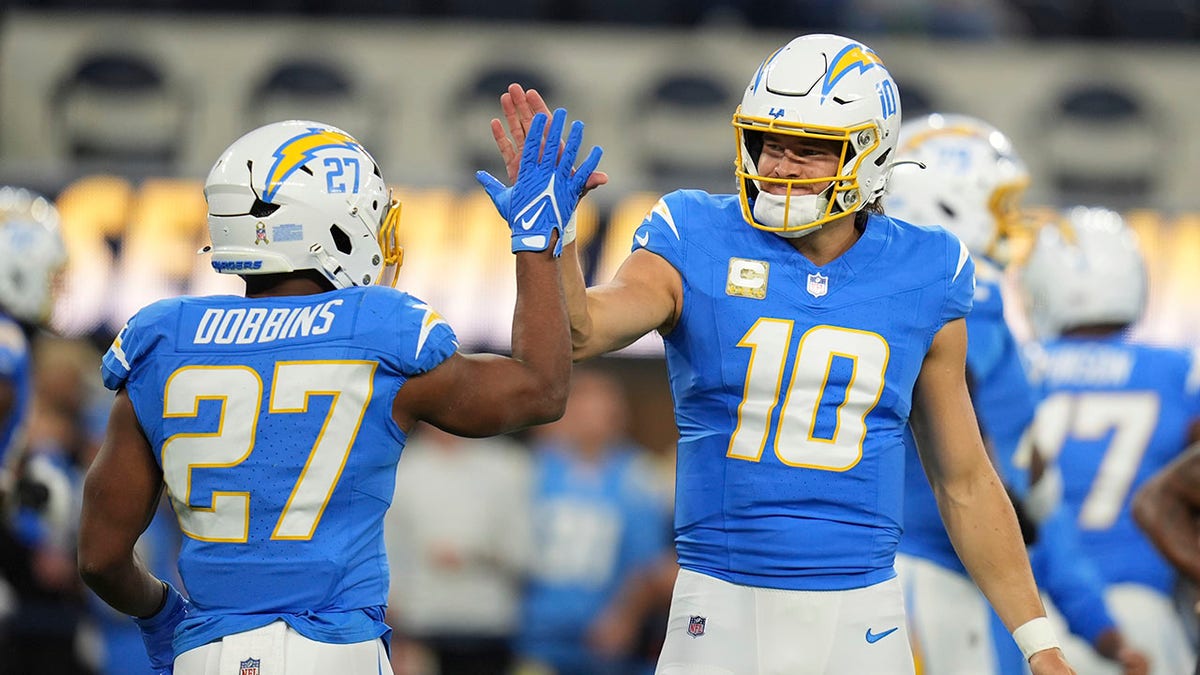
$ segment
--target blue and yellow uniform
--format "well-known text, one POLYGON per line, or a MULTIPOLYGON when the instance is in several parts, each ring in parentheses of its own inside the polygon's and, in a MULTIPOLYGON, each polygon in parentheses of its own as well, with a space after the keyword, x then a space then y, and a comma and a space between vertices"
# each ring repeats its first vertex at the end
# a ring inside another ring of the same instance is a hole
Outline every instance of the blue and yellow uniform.
POLYGON ((1037 443, 1059 462, 1064 482, 1063 500, 1079 530, 1083 552, 1097 564, 1106 584, 1130 582, 1145 585, 1165 595, 1172 593, 1175 575, 1133 520, 1130 507, 1133 492, 1156 471, 1168 463, 1187 446, 1190 425, 1200 417, 1200 379, 1190 351, 1128 342, 1121 333, 1102 338, 1065 337, 1042 344, 1042 349, 1033 351, 1033 376, 1046 395, 1038 410, 1037 443))
POLYGON ((0 469, 5 466, 7 456, 19 439, 21 426, 25 421, 31 394, 31 369, 30 346, 21 325, 10 317, 0 314, 0 377, 7 381, 13 389, 12 406, 6 418, 0 422, 0 469))
POLYGON ((436 367, 458 348, 452 329, 429 307, 407 294, 383 287, 355 287, 316 295, 258 298, 227 296, 167 299, 144 308, 130 320, 103 359, 103 380, 109 389, 127 388, 140 424, 154 450, 184 536, 179 569, 195 609, 176 631, 175 654, 281 619, 306 638, 322 642, 353 643, 372 640, 389 632, 383 620, 389 580, 381 524, 393 493, 396 465, 407 437, 392 418, 393 399, 407 379, 436 367))
POLYGON ((935 334, 948 322, 965 316, 971 308, 974 267, 963 245, 944 229, 914 226, 879 215, 868 215, 859 239, 846 252, 825 266, 815 266, 781 237, 745 226, 736 196, 681 190, 665 196, 635 233, 634 249, 644 248, 667 260, 682 276, 683 310, 664 341, 679 432, 675 527, 681 567, 739 585, 796 590, 838 590, 864 587, 892 578, 894 554, 900 538, 906 449, 914 443, 908 424, 914 384, 935 334))

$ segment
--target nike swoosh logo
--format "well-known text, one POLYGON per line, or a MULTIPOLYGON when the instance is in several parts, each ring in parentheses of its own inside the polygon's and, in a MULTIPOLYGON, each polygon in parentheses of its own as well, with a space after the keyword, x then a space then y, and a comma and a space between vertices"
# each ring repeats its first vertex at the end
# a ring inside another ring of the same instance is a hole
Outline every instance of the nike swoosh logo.
POLYGON ((867 642, 873 644, 893 633, 898 630, 898 627, 894 627, 881 633, 876 634, 872 632, 871 628, 868 628, 866 632, 865 638, 867 642))
POLYGON ((519 225, 525 230, 529 230, 544 210, 547 205, 547 201, 542 201, 532 215, 520 219, 519 225))
POLYGON ((644 247, 647 246, 649 238, 648 233, 643 233, 645 234, 635 235, 635 239, 638 243, 640 245, 644 247))

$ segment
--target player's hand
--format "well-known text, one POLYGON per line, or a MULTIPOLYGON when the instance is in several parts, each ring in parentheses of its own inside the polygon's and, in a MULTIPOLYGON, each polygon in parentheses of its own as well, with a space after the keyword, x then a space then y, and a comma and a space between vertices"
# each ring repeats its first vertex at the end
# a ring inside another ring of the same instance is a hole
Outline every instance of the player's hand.
POLYGON ((145 618, 132 618, 140 630, 151 665, 157 675, 171 675, 173 671, 174 654, 173 639, 176 628, 191 610, 191 604, 173 587, 169 583, 163 582, 165 594, 164 605, 156 614, 145 618))
POLYGON ((1044 650, 1034 653, 1029 659, 1029 664, 1032 675, 1076 675, 1076 671, 1068 664, 1061 649, 1053 648, 1044 650))
POLYGON ((1150 663, 1146 654, 1130 646, 1125 646, 1118 652, 1117 661, 1121 666, 1123 675, 1147 675, 1150 671, 1150 663))
POLYGON ((601 148, 594 146, 577 171, 573 166, 582 140, 584 124, 578 120, 574 122, 561 153, 556 151, 560 144, 567 111, 561 108, 556 110, 548 131, 544 131, 548 117, 542 112, 534 116, 523 146, 518 175, 512 187, 507 187, 485 171, 477 172, 476 177, 512 230, 512 252, 547 250, 554 241, 552 235, 557 233, 558 237, 553 253, 557 257, 562 251, 564 228, 571 219, 588 179, 594 171, 602 154, 601 148))
MULTIPOLYGON (((520 84, 512 83, 505 94, 501 95, 501 108, 506 120, 508 133, 505 132, 505 124, 495 118, 490 121, 494 139, 505 163, 510 183, 515 181, 518 173, 520 156, 515 149, 524 145, 529 126, 536 112, 550 115, 550 109, 539 93, 533 89, 525 90, 520 84)), ((594 171, 585 184, 584 194, 608 183, 608 175, 602 171, 594 171)))
MULTIPOLYGON (((505 124, 495 118, 491 120, 491 127, 494 139, 504 161, 510 182, 514 182, 518 176, 520 155, 515 150, 524 144, 529 126, 536 113, 550 114, 548 106, 539 93, 533 89, 526 90, 519 84, 511 83, 507 92, 501 95, 501 107, 505 120, 505 124)), ((583 194, 608 183, 608 175, 602 171, 594 171, 585 184, 583 194)), ((573 217, 564 229, 562 241, 565 246, 574 241, 576 236, 576 222, 573 217)))

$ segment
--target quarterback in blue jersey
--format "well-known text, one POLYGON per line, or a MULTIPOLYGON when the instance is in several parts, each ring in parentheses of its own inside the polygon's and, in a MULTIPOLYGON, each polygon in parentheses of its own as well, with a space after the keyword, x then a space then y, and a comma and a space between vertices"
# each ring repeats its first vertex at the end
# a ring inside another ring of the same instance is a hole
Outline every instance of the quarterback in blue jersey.
POLYGON ((398 210, 373 158, 352 136, 328 125, 297 120, 266 125, 238 139, 220 157, 205 182, 213 266, 218 272, 240 274, 246 282, 246 295, 166 299, 140 310, 124 327, 103 359, 104 383, 117 392, 104 443, 85 481, 78 564, 84 580, 112 607, 136 617, 155 668, 184 675, 253 672, 297 674, 389 672, 384 614, 388 585, 382 522, 394 490, 395 470, 408 432, 420 419, 460 435, 489 435, 555 419, 564 408, 570 369, 569 337, 557 258, 558 240, 600 155, 598 147, 574 170, 583 124, 574 123, 563 153, 539 151, 543 137, 557 146, 565 127, 565 110, 535 119, 521 159, 521 177, 511 189, 486 176, 480 179, 513 231, 517 286, 512 358, 462 354, 450 326, 427 303, 376 282, 396 279, 398 210), (165 486, 184 535, 179 570, 190 599, 149 573, 132 550, 165 486))
POLYGON ((1043 227, 1021 275, 1032 325, 1041 343, 1031 351, 1031 378, 1043 390, 1034 425, 1035 443, 1061 468, 1064 502, 1079 532, 1082 551, 1099 567, 1109 607, 1130 642, 1147 653, 1154 673, 1182 673, 1191 668, 1194 654, 1171 600, 1176 575, 1133 521, 1131 497, 1145 481, 1200 438, 1200 366, 1189 350, 1133 342, 1126 330, 1143 315, 1148 277, 1134 236, 1118 214, 1104 209, 1078 207, 1069 211, 1060 227, 1043 227))
MULTIPOLYGON (((974 268, 965 246, 943 229, 912 226, 883 215, 878 205, 891 167, 900 120, 897 86, 874 50, 834 34, 797 37, 770 55, 753 74, 735 118, 738 194, 720 195, 685 189, 664 196, 635 233, 632 252, 611 282, 587 289, 577 263, 562 267, 577 360, 623 347, 651 330, 662 333, 680 437, 677 457, 675 539, 680 567, 658 673, 913 673, 902 597, 892 564, 901 532, 905 452, 916 442, 952 539, 966 564, 1025 649, 1034 673, 1070 673, 1036 591, 1011 505, 984 449, 965 383, 966 332, 963 318, 971 307, 974 268)), ((514 140, 520 141, 524 118, 545 103, 511 87, 504 108, 514 140)), ((502 154, 513 164, 513 143, 497 138, 502 154)))
MULTIPOLYGON (((1004 272, 995 252, 1005 244, 1005 235, 1017 225, 1021 195, 1029 181, 1028 171, 1006 135, 988 123, 974 117, 936 113, 906 122, 901 128, 897 154, 898 165, 889 179, 887 205, 889 215, 911 223, 943 225, 966 245, 977 267, 973 307, 966 318, 968 383, 976 415, 999 472, 1015 495, 1029 498, 1025 512, 1040 522, 1054 506, 1054 477, 1048 475, 1030 491, 1028 470, 1018 469, 1015 457, 1035 414, 1037 395, 1027 379, 1018 344, 1006 322, 1002 283, 1004 272)), ((911 640, 923 673, 937 675, 970 672, 980 675, 997 672, 1005 644, 992 644, 990 609, 960 561, 938 514, 938 504, 912 447, 905 467, 904 530, 897 566, 905 591, 911 640)), ((1062 610, 1091 643, 1098 639, 1111 657, 1137 662, 1143 657, 1125 647, 1105 606, 1097 576, 1073 559, 1063 557, 1063 537, 1037 536, 1039 548, 1048 549, 1035 559, 1035 577, 1054 599, 1063 598, 1062 610)))

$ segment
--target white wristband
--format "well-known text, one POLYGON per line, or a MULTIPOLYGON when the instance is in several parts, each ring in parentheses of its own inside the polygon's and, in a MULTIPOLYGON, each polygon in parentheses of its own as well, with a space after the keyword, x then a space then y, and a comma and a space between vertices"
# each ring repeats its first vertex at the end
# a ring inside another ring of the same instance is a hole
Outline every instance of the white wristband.
POLYGON ((1012 632, 1014 640, 1027 661, 1036 653, 1048 649, 1061 647, 1052 625, 1046 617, 1037 617, 1021 625, 1012 632))

